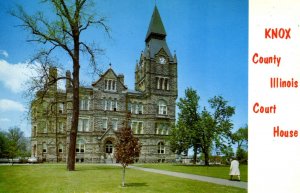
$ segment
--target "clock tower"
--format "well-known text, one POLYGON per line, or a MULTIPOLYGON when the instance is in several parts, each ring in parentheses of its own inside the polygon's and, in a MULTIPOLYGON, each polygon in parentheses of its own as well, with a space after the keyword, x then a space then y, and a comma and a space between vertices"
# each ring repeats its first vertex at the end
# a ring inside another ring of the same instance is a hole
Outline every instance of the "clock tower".
POLYGON ((144 93, 147 95, 158 95, 173 96, 177 98, 177 61, 176 54, 172 55, 167 44, 166 39, 167 34, 160 16, 157 6, 155 6, 148 29, 145 40, 145 48, 142 52, 139 60, 136 65, 135 74, 135 89, 144 93))

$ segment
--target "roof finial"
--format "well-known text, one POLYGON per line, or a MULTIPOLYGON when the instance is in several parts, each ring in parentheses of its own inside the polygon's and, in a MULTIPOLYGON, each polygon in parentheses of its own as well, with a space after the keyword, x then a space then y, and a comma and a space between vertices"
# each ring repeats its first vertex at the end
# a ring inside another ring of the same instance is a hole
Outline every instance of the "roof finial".
POLYGON ((109 64, 110 68, 109 66, 110 70, 112 68, 112 64, 110 62, 109 64))

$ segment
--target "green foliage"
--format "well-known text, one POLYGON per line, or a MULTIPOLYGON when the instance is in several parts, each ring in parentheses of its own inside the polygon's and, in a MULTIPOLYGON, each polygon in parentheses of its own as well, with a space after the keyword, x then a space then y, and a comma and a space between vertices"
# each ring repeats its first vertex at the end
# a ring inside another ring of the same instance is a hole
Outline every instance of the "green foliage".
POLYGON ((248 152, 241 148, 238 148, 236 152, 236 157, 239 161, 240 163, 247 164, 248 160, 248 152))
POLYGON ((169 139, 171 150, 177 154, 182 154, 180 153, 187 151, 189 147, 190 146, 188 138, 188 134, 187 129, 183 126, 179 126, 180 123, 178 123, 177 126, 175 126, 171 129, 169 139))
POLYGON ((232 136, 233 141, 238 144, 238 149, 241 148, 247 149, 248 147, 248 125, 244 126, 246 127, 242 127, 237 130, 232 136))
POLYGON ((41 193, 67 193, 74 192, 78 193, 82 192, 97 193, 148 193, 173 193, 177 192, 186 193, 206 193, 211 192, 242 193, 246 193, 248 190, 227 186, 223 186, 215 184, 173 177, 141 171, 140 170, 128 169, 127 188, 122 188, 119 184, 119 180, 120 168, 115 166, 85 165, 78 164, 76 168, 77 172, 67 172, 64 165, 57 165, 28 165, 11 167, 9 166, 0 166, 0 192, 7 193, 12 192, 41 193))
POLYGON ((185 97, 179 99, 178 106, 180 111, 178 115, 178 121, 175 129, 171 133, 171 149, 177 153, 181 153, 186 148, 192 147, 194 150, 194 162, 195 164, 197 152, 200 151, 204 154, 205 160, 205 164, 209 166, 209 155, 213 145, 215 145, 218 147, 224 147, 231 139, 232 134, 231 129, 233 128, 233 124, 231 120, 232 115, 236 112, 234 107, 228 105, 228 101, 224 100, 222 96, 216 96, 208 100, 210 107, 210 112, 205 106, 200 113, 198 110, 199 108, 198 102, 200 98, 195 90, 191 88, 187 88, 185 92, 185 97))
POLYGON ((0 158, 10 158, 12 159, 18 157, 24 157, 28 156, 27 143, 27 141, 25 137, 24 138, 24 134, 20 129, 20 128, 15 127, 8 129, 8 132, 0 132, 0 158))
POLYGON ((233 156, 234 158, 234 152, 232 147, 230 146, 223 146, 221 149, 221 151, 223 155, 223 162, 225 162, 225 164, 230 164, 230 160, 233 156))
POLYGON ((10 158, 14 158, 17 156, 22 156, 26 150, 26 140, 24 136, 24 134, 20 129, 20 128, 15 127, 9 129, 7 135, 8 142, 7 147, 8 157, 10 158))
POLYGON ((0 131, 0 158, 8 157, 7 156, 7 147, 8 143, 6 135, 6 133, 2 131, 0 131))

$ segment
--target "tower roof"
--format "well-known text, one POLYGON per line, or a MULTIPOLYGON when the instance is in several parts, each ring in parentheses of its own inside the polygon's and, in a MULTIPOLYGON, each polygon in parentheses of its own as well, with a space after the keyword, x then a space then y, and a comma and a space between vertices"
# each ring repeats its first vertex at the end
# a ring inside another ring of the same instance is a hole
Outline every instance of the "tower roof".
POLYGON ((151 20, 148 28, 148 32, 147 32, 145 41, 148 42, 151 37, 152 36, 156 37, 160 39, 164 39, 166 35, 167 35, 162 21, 158 10, 156 5, 155 5, 151 20))

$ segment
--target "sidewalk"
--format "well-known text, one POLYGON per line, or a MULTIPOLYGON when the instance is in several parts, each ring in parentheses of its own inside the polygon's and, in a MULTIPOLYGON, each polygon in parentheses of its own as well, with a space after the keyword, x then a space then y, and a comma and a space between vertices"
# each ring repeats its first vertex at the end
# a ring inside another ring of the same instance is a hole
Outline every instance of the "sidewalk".
POLYGON ((130 168, 144 171, 149 172, 167 175, 177 177, 184 178, 188 179, 201 181, 218 184, 220 185, 231 186, 240 188, 244 189, 248 189, 247 188, 248 183, 246 182, 232 181, 224 179, 209 177, 191 174, 182 173, 178 172, 174 172, 162 170, 146 168, 139 167, 133 166, 127 166, 130 168))

